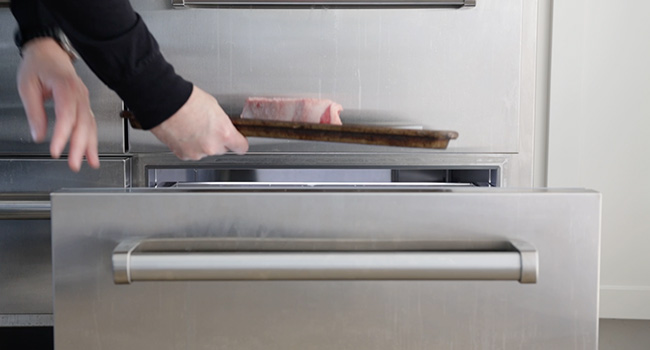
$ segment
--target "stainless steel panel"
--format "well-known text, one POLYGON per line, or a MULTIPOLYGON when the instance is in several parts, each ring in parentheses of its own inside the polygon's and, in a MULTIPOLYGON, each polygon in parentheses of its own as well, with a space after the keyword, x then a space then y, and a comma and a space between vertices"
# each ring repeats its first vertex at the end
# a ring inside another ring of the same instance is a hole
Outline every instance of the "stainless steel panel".
MULTIPOLYGON (((528 61, 521 60, 535 50, 535 34, 523 31, 522 23, 535 22, 535 13, 523 9, 535 3, 512 0, 481 1, 474 9, 255 9, 199 9, 171 10, 168 3, 151 1, 134 3, 160 43, 165 55, 181 74, 217 97, 227 113, 239 114, 247 96, 293 96, 329 98, 343 104, 343 122, 401 125, 417 125, 436 129, 455 130, 460 133, 459 139, 450 144, 448 152, 498 152, 515 153, 520 151, 520 136, 527 142, 530 135, 520 135, 520 122, 534 119, 534 114, 522 110, 520 99, 535 88, 528 77, 528 61)), ((136 152, 155 150, 158 143, 149 133, 129 130, 132 150, 136 152)), ((252 149, 272 152, 285 143, 255 140, 252 149)), ((320 152, 343 150, 349 152, 368 150, 357 146, 340 147, 329 144, 318 144, 320 152)), ((289 143, 292 151, 303 151, 307 143, 289 143)))
POLYGON ((0 193, 33 192, 51 192, 63 188, 96 187, 129 187, 131 182, 130 173, 131 167, 129 159, 121 158, 108 158, 104 157, 100 159, 101 165, 98 170, 92 169, 84 164, 78 174, 73 172, 68 168, 67 159, 29 158, 0 158, 0 173, 3 177, 0 181, 0 193))
POLYGON ((102 158, 101 170, 92 170, 86 167, 79 174, 71 173, 65 160, 35 159, 0 159, 0 173, 2 177, 0 185, 0 234, 0 326, 35 326, 52 325, 53 301, 51 247, 50 213, 49 209, 49 192, 65 187, 127 187, 130 182, 129 175, 130 160, 102 158), (30 195, 16 192, 32 192, 30 195))
MULTIPOLYGON (((8 8, 0 8, 0 72, 0 79, 4 82, 0 86, 0 116, 1 120, 0 137, 0 155, 15 154, 49 154, 49 141, 38 145, 32 142, 28 124, 16 86, 16 73, 20 59, 18 51, 13 42, 13 34, 17 25, 8 8)), ((121 108, 121 100, 100 82, 82 61, 77 61, 75 66, 79 75, 87 86, 90 92, 91 105, 97 121, 99 149, 100 154, 123 154, 125 149, 124 130, 124 123, 118 115, 121 108)), ((53 131, 54 117, 52 103, 48 103, 46 110, 48 114, 48 141, 53 131)))
POLYGON ((292 190, 281 191, 132 189, 127 191, 103 190, 53 193, 53 242, 55 270, 55 338, 57 349, 177 349, 231 348, 246 349, 404 349, 597 349, 598 254, 599 244, 600 195, 587 191, 517 191, 502 189, 434 189, 397 192, 292 190), (126 239, 207 239, 213 237, 236 239, 306 239, 378 241, 433 240, 454 241, 525 240, 539 251, 539 278, 536 284, 526 285, 503 281, 288 281, 154 282, 114 285, 111 258, 114 247, 126 239))
POLYGON ((52 314, 52 274, 50 220, 2 220, 0 228, 0 296, 0 314, 52 314))

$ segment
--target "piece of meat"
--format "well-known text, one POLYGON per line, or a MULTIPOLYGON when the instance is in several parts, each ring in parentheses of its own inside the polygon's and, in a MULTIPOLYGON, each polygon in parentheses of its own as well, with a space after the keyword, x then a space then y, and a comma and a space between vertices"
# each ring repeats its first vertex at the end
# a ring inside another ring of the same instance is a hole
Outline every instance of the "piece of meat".
POLYGON ((330 100, 325 99, 295 98, 268 98, 252 97, 247 99, 242 113, 241 117, 247 119, 255 119, 311 123, 332 124, 341 125, 340 113, 342 110, 342 106, 330 100))

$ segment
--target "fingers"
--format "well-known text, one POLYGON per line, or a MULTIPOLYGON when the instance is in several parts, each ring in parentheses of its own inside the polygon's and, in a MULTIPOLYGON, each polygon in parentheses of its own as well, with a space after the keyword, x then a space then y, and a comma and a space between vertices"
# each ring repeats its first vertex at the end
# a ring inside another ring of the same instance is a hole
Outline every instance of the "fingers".
POLYGON ((89 133, 89 137, 86 149, 85 157, 90 167, 94 169, 98 169, 100 167, 100 163, 98 153, 98 140, 96 126, 94 122, 94 116, 92 116, 93 120, 93 131, 89 133))
POLYGON ((75 89, 70 89, 63 87, 58 87, 53 90, 53 95, 55 106, 56 121, 52 138, 50 149, 51 153, 54 158, 59 158, 66 144, 69 139, 70 143, 68 157, 68 163, 71 170, 78 172, 81 168, 84 155, 92 168, 99 168, 99 160, 97 146, 97 133, 95 120, 89 105, 87 91, 84 85, 75 89), (76 90, 75 94, 70 92, 76 90))
POLYGON ((76 72, 68 55, 57 42, 50 38, 41 38, 30 41, 23 49, 23 57, 18 72, 18 80, 19 92, 25 108, 33 139, 37 142, 43 141, 47 133, 47 117, 43 105, 44 101, 50 98, 54 100, 56 119, 54 130, 50 146, 50 152, 53 158, 59 158, 64 150, 66 145, 70 140, 70 145, 68 161, 70 168, 74 171, 79 171, 84 155, 88 160, 89 165, 95 168, 99 166, 96 123, 90 107, 88 91, 76 72))
MULTIPOLYGON (((59 158, 73 130, 77 121, 77 102, 72 91, 71 92, 67 86, 59 86, 53 89, 53 96, 55 107, 56 120, 53 134, 50 146, 50 152, 53 158, 59 158)), ((76 139, 77 143, 82 140, 76 139)), ((72 154, 72 146, 70 151, 72 154)))
POLYGON ((38 80, 34 81, 22 81, 21 76, 20 75, 18 84, 19 88, 19 94, 23 104, 27 117, 30 128, 32 139, 37 143, 41 142, 45 139, 47 130, 47 118, 43 103, 44 101, 42 88, 38 80))

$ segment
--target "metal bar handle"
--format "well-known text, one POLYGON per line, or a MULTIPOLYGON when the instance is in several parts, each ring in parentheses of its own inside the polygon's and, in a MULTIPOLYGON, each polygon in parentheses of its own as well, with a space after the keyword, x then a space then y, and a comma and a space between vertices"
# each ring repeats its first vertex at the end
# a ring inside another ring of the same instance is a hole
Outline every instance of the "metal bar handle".
POLYGON ((142 242, 124 242, 117 246, 112 255, 115 284, 129 284, 136 281, 208 281, 231 280, 511 280, 523 283, 536 283, 538 271, 537 251, 528 244, 517 242, 511 243, 516 249, 509 251, 262 251, 255 252, 247 251, 184 252, 180 251, 138 251, 138 245, 142 242))
POLYGON ((20 220, 43 219, 50 219, 51 213, 51 204, 49 200, 24 198, 5 198, 5 196, 0 196, 0 220, 20 220))
POLYGON ((383 6, 392 7, 472 7, 476 6, 476 0, 377 0, 172 0, 172 6, 177 8, 190 7, 207 7, 230 6, 256 6, 299 7, 322 6, 328 6, 355 7, 364 6, 379 7, 383 6))

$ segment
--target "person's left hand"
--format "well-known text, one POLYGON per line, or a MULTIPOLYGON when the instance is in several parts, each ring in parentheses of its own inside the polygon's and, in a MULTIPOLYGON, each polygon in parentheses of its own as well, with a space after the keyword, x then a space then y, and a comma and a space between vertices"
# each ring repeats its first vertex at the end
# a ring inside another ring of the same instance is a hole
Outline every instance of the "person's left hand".
POLYGON ((56 118, 53 135, 50 145, 50 152, 53 158, 59 158, 69 139, 70 145, 68 156, 68 162, 70 169, 76 172, 80 170, 84 154, 89 165, 93 168, 99 168, 97 132, 96 122, 90 107, 88 90, 76 73, 68 53, 62 49, 56 41, 50 38, 38 38, 30 41, 23 47, 23 59, 19 66, 17 78, 19 93, 25 109, 33 138, 35 142, 41 142, 45 139, 47 131, 47 118, 44 107, 44 102, 50 98, 54 100, 56 118))

